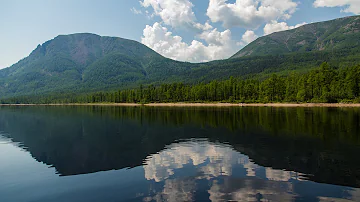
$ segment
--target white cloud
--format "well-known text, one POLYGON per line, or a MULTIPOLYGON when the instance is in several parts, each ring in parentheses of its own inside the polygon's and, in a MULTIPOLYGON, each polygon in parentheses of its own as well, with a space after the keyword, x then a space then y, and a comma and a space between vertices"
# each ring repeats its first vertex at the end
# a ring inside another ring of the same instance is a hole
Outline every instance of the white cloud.
POLYGON ((194 31, 199 31, 211 29, 213 27, 207 23, 203 25, 199 23, 196 23, 196 18, 192 8, 194 5, 188 0, 144 0, 139 2, 144 8, 152 7, 155 15, 159 16, 166 25, 170 25, 174 28, 188 28, 196 30, 194 31))
MULTIPOLYGON (((166 181, 172 176, 176 174, 177 170, 184 168, 185 165, 190 165, 195 166, 198 171, 199 176, 196 176, 197 179, 208 179, 221 176, 232 176, 234 167, 243 167, 246 172, 246 176, 250 177, 259 176, 260 166, 256 164, 247 156, 240 153, 229 147, 223 145, 221 146, 205 141, 200 141, 198 142, 190 142, 173 144, 168 146, 168 148, 156 154, 149 156, 145 161, 145 165, 143 166, 145 173, 145 178, 148 180, 153 180, 157 182, 166 181)), ((266 178, 273 181, 281 181, 286 182, 292 179, 298 180, 299 173, 288 171, 278 170, 270 168, 266 168, 266 178)))
POLYGON ((183 61, 196 62, 203 62, 207 61, 227 58, 236 52, 237 48, 236 44, 231 38, 231 30, 225 30, 224 32, 220 32, 215 29, 211 31, 205 31, 201 34, 198 37, 206 41, 207 45, 206 45, 199 41, 193 40, 190 45, 183 41, 182 37, 174 35, 170 32, 169 32, 167 28, 156 22, 153 26, 147 25, 143 32, 142 43, 146 45, 164 56, 177 60, 183 61))
POLYGON ((152 180, 159 182, 169 179, 173 175, 175 174, 176 169, 182 169, 187 163, 197 167, 201 174, 201 178, 205 179, 220 176, 232 176, 233 165, 243 165, 246 170, 250 172, 253 172, 260 167, 255 164, 246 156, 235 151, 230 147, 221 147, 206 141, 202 142, 189 142, 185 144, 173 144, 168 147, 172 149, 167 149, 151 156, 147 158, 144 166, 145 176, 146 180, 152 180))
POLYGON ((231 42, 231 32, 230 30, 226 30, 223 32, 218 32, 216 28, 211 31, 206 31, 199 35, 199 38, 203 39, 209 44, 217 45, 218 46, 222 46, 227 44, 230 40, 231 42))
POLYGON ((137 9, 133 7, 134 8, 129 9, 132 10, 130 11, 137 15, 140 14, 142 14, 142 11, 141 10, 137 10, 137 9))
POLYGON ((228 28, 236 26, 254 29, 258 27, 265 22, 268 22, 272 20, 285 19, 289 19, 296 10, 298 3, 294 2, 291 0, 256 0, 258 1, 250 0, 236 0, 236 2, 232 4, 227 2, 227 0, 210 0, 208 9, 207 10, 207 15, 211 20, 213 22, 222 22, 224 27, 228 28))
POLYGON ((242 35, 242 40, 239 42, 237 42, 237 46, 238 46, 242 47, 247 45, 257 39, 258 37, 255 33, 254 31, 248 30, 242 35))
POLYGON ((264 28, 264 35, 268 35, 275 32, 283 31, 297 28, 308 23, 304 23, 306 22, 293 26, 287 26, 289 25, 285 22, 270 21, 272 22, 267 24, 266 24, 264 28))
POLYGON ((341 11, 343 12, 347 12, 356 14, 360 14, 360 0, 315 0, 314 4, 314 7, 345 7, 343 6, 347 7, 341 11))
POLYGON ((246 44, 243 45, 246 45, 257 39, 258 37, 254 32, 254 31, 247 30, 242 37, 242 41, 246 44))

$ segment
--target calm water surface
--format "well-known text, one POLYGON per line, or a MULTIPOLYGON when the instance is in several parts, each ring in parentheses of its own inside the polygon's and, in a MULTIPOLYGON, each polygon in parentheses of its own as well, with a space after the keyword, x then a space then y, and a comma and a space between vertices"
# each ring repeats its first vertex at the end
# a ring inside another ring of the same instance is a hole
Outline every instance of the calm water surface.
POLYGON ((73 107, 0 107, 0 202, 40 202, 57 201, 61 202, 126 201, 360 201, 360 109, 326 108, 270 108, 266 107, 224 108, 166 108, 144 107, 73 107))

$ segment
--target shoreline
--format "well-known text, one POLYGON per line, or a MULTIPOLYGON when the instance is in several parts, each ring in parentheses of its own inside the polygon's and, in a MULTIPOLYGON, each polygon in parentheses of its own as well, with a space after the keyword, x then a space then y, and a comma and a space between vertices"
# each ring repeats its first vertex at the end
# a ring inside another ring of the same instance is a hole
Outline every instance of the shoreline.
POLYGON ((0 104, 0 106, 126 106, 133 107, 138 106, 161 107, 360 107, 360 104, 356 104, 334 103, 184 103, 178 102, 180 103, 150 103, 146 104, 130 103, 81 103, 57 104, 0 104))

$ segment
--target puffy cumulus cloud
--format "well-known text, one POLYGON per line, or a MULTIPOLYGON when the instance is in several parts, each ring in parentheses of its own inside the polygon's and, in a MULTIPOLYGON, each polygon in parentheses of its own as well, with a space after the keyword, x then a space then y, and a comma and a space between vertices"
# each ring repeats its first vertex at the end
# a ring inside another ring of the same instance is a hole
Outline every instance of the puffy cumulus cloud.
POLYGON ((208 9, 207 10, 207 15, 211 20, 213 22, 222 22, 225 27, 228 28, 235 26, 243 27, 253 29, 258 27, 265 22, 268 22, 272 20, 283 19, 289 19, 296 10, 298 3, 294 2, 291 0, 256 0, 258 1, 250 0, 238 0, 234 3, 227 3, 227 0, 210 0, 208 9))
POLYGON ((209 23, 204 24, 196 23, 196 18, 192 8, 194 5, 188 0, 144 0, 139 2, 144 8, 152 7, 155 15, 159 16, 166 25, 169 25, 175 28, 180 27, 194 29, 195 31, 199 31, 211 29, 212 27, 209 23))
POLYGON ((254 32, 254 31, 247 30, 242 37, 242 42, 246 44, 244 45, 246 45, 257 39, 258 37, 254 32))
POLYGON ((228 57, 232 54, 236 52, 237 48, 236 43, 231 39, 231 30, 225 30, 224 32, 220 32, 215 29, 211 31, 205 31, 200 34, 199 37, 207 42, 207 45, 204 45, 201 41, 194 40, 189 44, 185 43, 182 38, 182 37, 174 35, 159 23, 154 23, 154 25, 152 26, 147 25, 143 32, 143 36, 141 42, 164 56, 177 60, 183 61, 196 62, 203 62, 212 60, 223 59, 228 57))
POLYGON ((210 31, 206 31, 199 35, 199 38, 203 39, 209 44, 219 45, 218 46, 226 45, 227 42, 231 41, 231 31, 229 30, 225 30, 224 32, 220 32, 215 28, 214 30, 210 31))
POLYGON ((347 12, 356 14, 360 14, 360 1, 358 0, 315 0, 314 4, 314 7, 342 7, 346 6, 346 8, 341 11, 343 12, 347 12))
POLYGON ((268 35, 275 32, 283 31, 297 28, 308 23, 303 22, 305 23, 298 24, 294 26, 289 26, 286 22, 282 22, 272 21, 272 22, 265 25, 264 30, 264 35, 268 35))
POLYGON ((240 46, 245 46, 257 39, 258 37, 255 33, 254 31, 248 30, 242 35, 242 38, 240 42, 237 42, 237 45, 240 46))
POLYGON ((206 30, 204 31, 209 30, 213 28, 208 22, 204 23, 206 24, 194 23, 192 25, 195 29, 202 30, 206 30))

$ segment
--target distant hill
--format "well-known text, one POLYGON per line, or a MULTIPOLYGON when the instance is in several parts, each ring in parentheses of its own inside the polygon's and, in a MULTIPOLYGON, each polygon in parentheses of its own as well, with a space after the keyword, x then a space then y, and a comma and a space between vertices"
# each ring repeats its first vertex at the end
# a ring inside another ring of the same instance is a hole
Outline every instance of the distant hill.
POLYGON ((165 58, 151 49, 142 44, 135 41, 114 37, 103 37, 93 34, 73 34, 71 35, 61 35, 38 46, 29 56, 10 67, 0 71, 0 95, 42 94, 47 92, 77 90, 82 89, 87 90, 125 85, 141 80, 161 80, 162 76, 174 74, 181 70, 186 69, 186 64, 178 68, 178 62, 165 58))
POLYGON ((175 61, 164 57, 139 42, 115 37, 104 37, 88 33, 65 35, 61 35, 40 45, 27 57, 10 67, 0 70, 0 99, 5 98, 23 96, 33 96, 68 93, 84 93, 98 91, 135 88, 142 84, 157 84, 178 82, 191 83, 208 82, 212 80, 220 80, 229 78, 230 76, 246 78, 264 78, 273 73, 278 73, 284 75, 292 71, 306 72, 326 61, 333 67, 340 68, 360 64, 360 16, 355 16, 331 21, 311 24, 292 30, 272 34, 258 39, 244 48, 230 59, 197 64, 175 61))
POLYGON ((280 55, 280 54, 309 52, 322 51, 330 51, 344 49, 349 49, 358 48, 360 44, 360 16, 342 18, 329 21, 305 25, 295 29, 271 34, 270 35, 259 38, 241 50, 230 58, 238 58, 248 56, 280 55))

